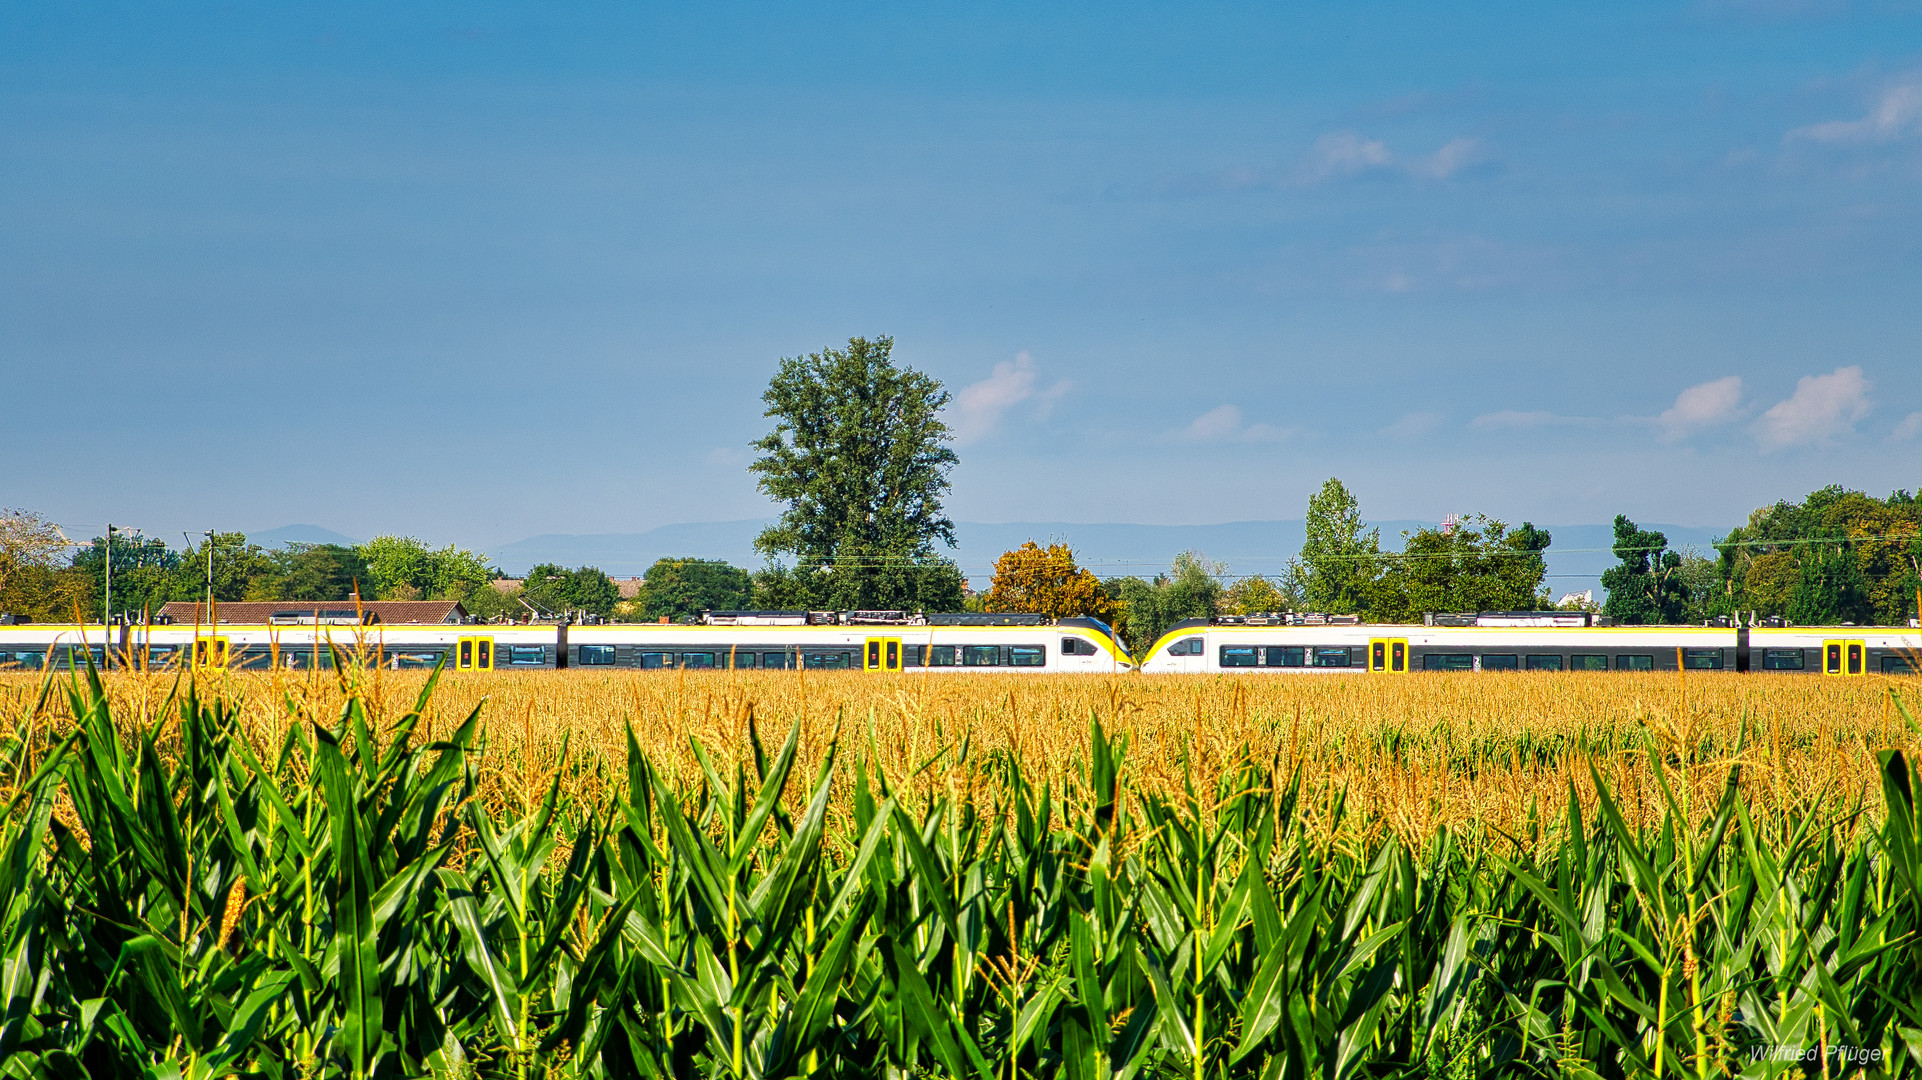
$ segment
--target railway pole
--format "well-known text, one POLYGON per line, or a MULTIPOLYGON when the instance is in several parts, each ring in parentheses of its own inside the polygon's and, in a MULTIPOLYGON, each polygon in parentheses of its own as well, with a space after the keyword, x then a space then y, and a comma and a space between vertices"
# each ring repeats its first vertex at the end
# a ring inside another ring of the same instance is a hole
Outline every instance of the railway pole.
POLYGON ((106 527, 105 550, 105 579, 103 591, 103 624, 110 628, 112 624, 111 609, 111 587, 112 581, 111 568, 112 542, 117 529, 109 522, 106 527))
POLYGON ((210 623, 212 621, 213 589, 213 545, 214 531, 210 529, 205 531, 207 562, 206 580, 207 590, 207 616, 210 623))

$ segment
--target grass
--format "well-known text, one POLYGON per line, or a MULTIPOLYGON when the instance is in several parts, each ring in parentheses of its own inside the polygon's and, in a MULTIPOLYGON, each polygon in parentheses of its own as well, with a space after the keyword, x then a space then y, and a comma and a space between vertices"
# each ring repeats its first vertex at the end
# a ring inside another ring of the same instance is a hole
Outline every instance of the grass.
POLYGON ((526 674, 442 680, 389 671, 342 682, 249 675, 0 681, 0 1031, 0 1076, 973 1077, 1645 1076, 1836 1075, 1870 1052, 1894 1076, 1922 1070, 1922 859, 1910 712, 1885 681, 1605 675, 1212 679, 526 674), (1825 1066, 1767 1059, 1771 1048, 1816 1049, 1825 1066))

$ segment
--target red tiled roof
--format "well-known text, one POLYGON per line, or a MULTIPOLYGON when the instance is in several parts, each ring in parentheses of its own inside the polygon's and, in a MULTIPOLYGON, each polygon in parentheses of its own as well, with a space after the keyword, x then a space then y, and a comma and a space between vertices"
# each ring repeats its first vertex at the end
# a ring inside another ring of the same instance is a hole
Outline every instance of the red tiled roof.
MULTIPOLYGON (((465 622, 468 614, 458 601, 446 600, 424 601, 365 601, 360 604, 360 611, 372 613, 379 624, 448 624, 465 622)), ((225 624, 259 625, 268 623, 275 614, 290 612, 306 614, 352 610, 356 606, 350 601, 321 602, 309 601, 245 601, 214 604, 214 621, 225 624)), ((206 606, 199 602, 168 602, 157 614, 171 618, 175 625, 209 624, 206 606)))

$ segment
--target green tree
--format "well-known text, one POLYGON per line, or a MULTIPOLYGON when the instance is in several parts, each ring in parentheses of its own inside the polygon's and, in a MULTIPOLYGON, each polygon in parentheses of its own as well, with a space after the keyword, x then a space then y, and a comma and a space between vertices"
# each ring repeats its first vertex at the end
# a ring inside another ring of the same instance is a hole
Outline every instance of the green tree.
MULTIPOLYGON (((274 576, 275 567, 269 552, 258 545, 249 542, 245 534, 238 532, 215 532, 210 540, 191 546, 181 553, 172 573, 167 598, 174 601, 204 602, 206 598, 210 546, 212 551, 212 591, 216 602, 236 602, 248 599, 257 580, 274 576)), ((116 593, 118 589, 118 556, 116 556, 116 593)), ((120 610, 121 605, 117 599, 114 606, 120 610)))
POLYGON ((313 601, 349 601, 359 589, 363 599, 371 599, 374 588, 371 570, 357 548, 343 545, 295 543, 270 554, 274 573, 253 583, 252 593, 259 599, 313 601))
POLYGON ((1152 583, 1134 575, 1108 580, 1102 587, 1115 603, 1115 628, 1129 647, 1139 657, 1168 627, 1186 619, 1209 618, 1218 613, 1226 591, 1220 580, 1227 568, 1193 551, 1178 554, 1166 574, 1157 575, 1152 583))
MULTIPOLYGON (((167 601, 200 599, 205 587, 195 593, 182 593, 181 569, 185 558, 160 540, 135 533, 115 532, 112 545, 112 604, 114 612, 127 615, 138 621, 143 615, 156 612, 167 601)), ((75 553, 72 560, 73 569, 86 577, 91 601, 91 617, 101 617, 101 605, 106 599, 107 544, 104 538, 95 537, 88 546, 75 553)))
POLYGON ((528 603, 541 610, 553 614, 581 611, 604 617, 611 613, 619 599, 618 587, 598 568, 586 566, 571 570, 552 564, 535 565, 525 577, 521 595, 528 603))
POLYGON ((377 537, 355 549, 372 579, 375 597, 383 600, 446 599, 461 600, 473 590, 488 583, 496 575, 485 563, 484 556, 451 545, 433 550, 418 538, 388 535, 377 537))
POLYGON ((1385 568, 1375 584, 1370 614, 1383 621, 1418 621, 1427 612, 1542 609, 1553 602, 1545 587, 1546 563, 1543 553, 1551 543, 1551 535, 1527 522, 1511 532, 1504 522, 1478 515, 1450 528, 1422 529, 1404 536, 1404 551, 1398 555, 1383 555, 1385 568))
POLYGON ((1601 583, 1608 593, 1603 611, 1620 625, 1675 624, 1683 619, 1688 592, 1680 573, 1682 562, 1680 554, 1667 550, 1666 536, 1660 532, 1643 530, 1623 515, 1614 518, 1613 552, 1620 562, 1602 574, 1601 583))
POLYGON ((648 568, 636 606, 640 617, 648 621, 698 616, 704 611, 745 609, 752 603, 752 582, 749 573, 724 561, 693 558, 661 558, 648 568))
POLYGON ((1307 610, 1329 613, 1359 613, 1369 609, 1381 570, 1382 559, 1377 529, 1364 529, 1356 498, 1338 478, 1330 478, 1308 502, 1304 544, 1290 574, 1297 584, 1307 610))
POLYGON ((1796 625, 1813 626, 1874 623, 1877 618, 1858 555, 1844 539, 1834 536, 1833 542, 1805 544, 1798 554, 1799 575, 1790 597, 1787 618, 1796 625))
POLYGON ((953 525, 941 506, 956 461, 940 411, 951 398, 936 379, 892 362, 892 338, 855 338, 846 347, 783 360, 762 398, 775 429, 752 445, 762 454, 749 466, 761 491, 787 508, 755 541, 756 550, 774 560, 791 555, 797 566, 768 587, 800 600, 804 593, 807 607, 932 609, 959 605, 961 576, 951 561, 935 557, 934 544, 954 545, 953 525))
POLYGON ((1294 611, 1299 607, 1299 598, 1289 594, 1286 580, 1278 582, 1262 576, 1248 576, 1228 587, 1222 598, 1222 606, 1226 614, 1249 615, 1294 611))

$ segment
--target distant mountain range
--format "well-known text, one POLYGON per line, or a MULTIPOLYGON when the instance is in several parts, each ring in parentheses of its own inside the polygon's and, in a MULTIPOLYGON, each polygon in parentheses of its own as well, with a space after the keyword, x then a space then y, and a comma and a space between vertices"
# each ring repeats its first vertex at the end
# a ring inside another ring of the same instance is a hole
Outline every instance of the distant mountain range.
MULTIPOLYGON (((1229 522, 1204 525, 1160 525, 1052 522, 956 523, 958 549, 950 553, 977 587, 985 586, 999 554, 1031 539, 1040 543, 1067 542, 1081 563, 1103 577, 1131 574, 1147 577, 1166 569, 1176 553, 1192 550, 1227 565, 1229 574, 1280 574, 1301 546, 1305 533, 1303 520, 1229 522)), ((595 565, 613 577, 638 576, 661 557, 720 558, 742 567, 757 568, 765 561, 753 552, 752 540, 768 522, 766 518, 675 524, 635 533, 545 534, 482 549, 492 562, 515 576, 544 561, 565 566, 595 565)), ((1543 525, 1554 537, 1548 555, 1550 589, 1557 595, 1599 588, 1599 575, 1613 563, 1611 525, 1543 525)), ((289 543, 356 543, 354 539, 316 525, 289 525, 250 536, 265 546, 289 543)), ((1672 546, 1711 553, 1710 543, 1727 530, 1649 523, 1642 526, 1664 532, 1672 546)), ((1380 529, 1385 547, 1399 547, 1400 534, 1435 523, 1394 519, 1370 524, 1380 529)))

